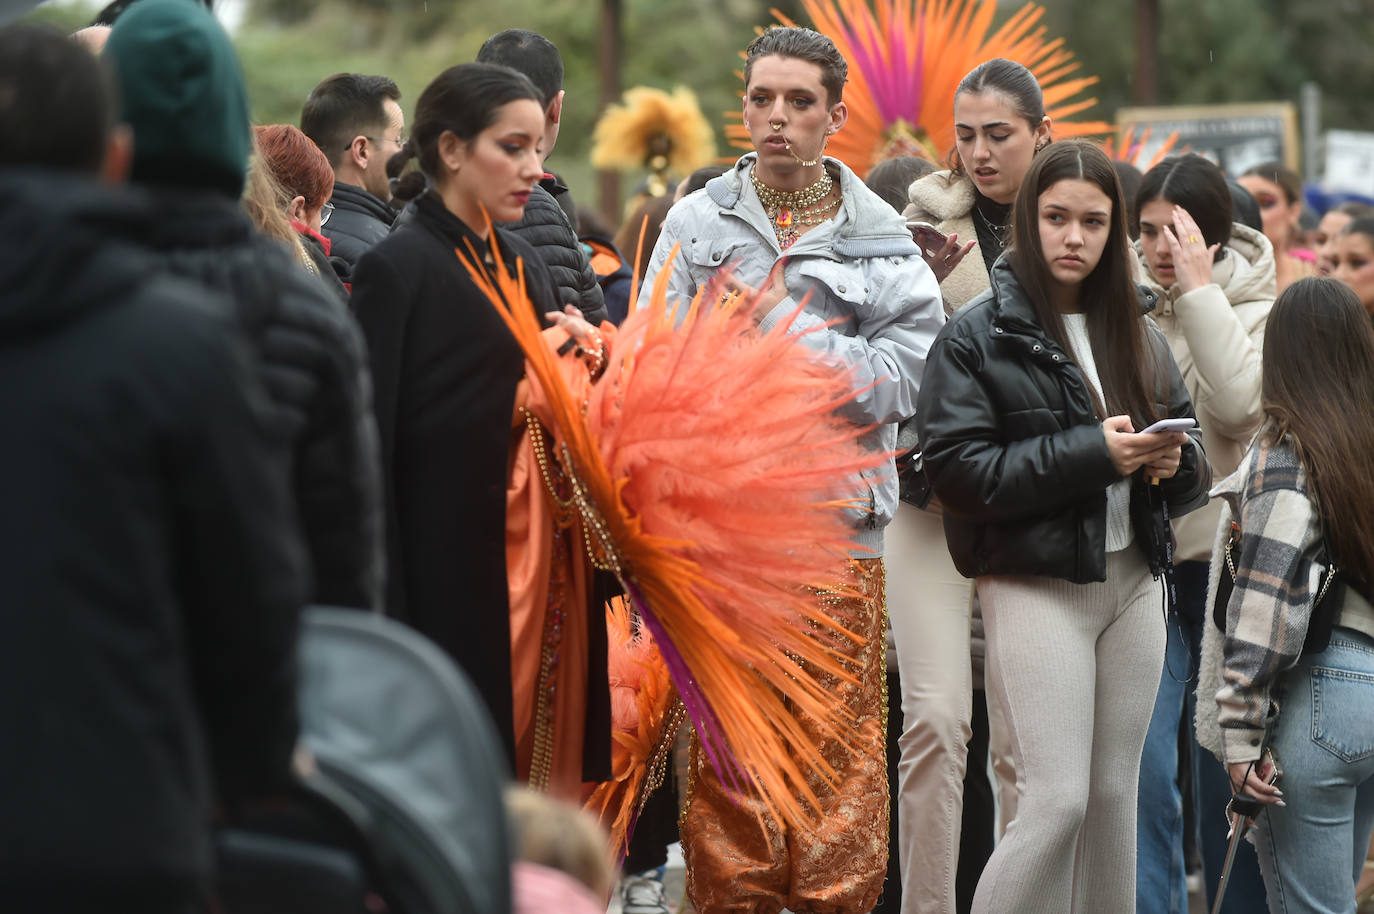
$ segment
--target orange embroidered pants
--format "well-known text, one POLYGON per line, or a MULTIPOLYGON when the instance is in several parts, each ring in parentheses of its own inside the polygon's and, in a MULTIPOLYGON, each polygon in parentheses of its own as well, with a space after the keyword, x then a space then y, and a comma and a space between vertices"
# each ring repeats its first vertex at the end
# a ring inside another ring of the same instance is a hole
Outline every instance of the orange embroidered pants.
POLYGON ((845 582, 862 596, 822 594, 830 612, 867 642, 850 648, 861 669, 859 687, 830 678, 834 695, 857 711, 861 752, 854 754, 832 740, 823 740, 810 720, 801 721, 838 777, 838 789, 831 789, 814 773, 808 782, 822 802, 821 818, 814 833, 787 829, 769 815, 757 795, 737 793, 723 785, 693 736, 689 801, 680 821, 690 900, 698 914, 745 912, 775 914, 785 908, 797 914, 858 914, 872 910, 880 895, 887 866, 889 801, 885 757, 887 703, 884 652, 885 595, 882 559, 853 560, 845 582))

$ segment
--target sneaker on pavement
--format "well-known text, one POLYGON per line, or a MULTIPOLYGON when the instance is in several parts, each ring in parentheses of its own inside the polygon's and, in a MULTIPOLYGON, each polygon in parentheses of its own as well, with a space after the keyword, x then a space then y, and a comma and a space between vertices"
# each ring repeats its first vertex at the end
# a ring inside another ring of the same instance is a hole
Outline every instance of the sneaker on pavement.
POLYGON ((621 891, 622 909, 623 914, 669 914, 663 882, 663 869, 659 868, 638 874, 628 875, 622 879, 621 891))

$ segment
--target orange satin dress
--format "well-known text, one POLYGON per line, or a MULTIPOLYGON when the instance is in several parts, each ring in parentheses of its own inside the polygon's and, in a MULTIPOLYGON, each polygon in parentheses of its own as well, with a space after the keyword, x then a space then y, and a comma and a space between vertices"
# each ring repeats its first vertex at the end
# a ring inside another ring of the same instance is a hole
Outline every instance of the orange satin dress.
MULTIPOLYGON (((587 597, 591 571, 576 510, 567 504, 568 482, 556 458, 548 402, 533 375, 527 372, 526 420, 513 428, 507 489, 506 544, 511 634, 511 661, 517 779, 568 801, 581 802, 588 668, 587 597)), ((558 360, 571 390, 581 398, 591 381, 583 361, 570 352, 558 360)), ((566 332, 552 327, 544 332, 545 342, 556 350, 567 338, 566 332)))

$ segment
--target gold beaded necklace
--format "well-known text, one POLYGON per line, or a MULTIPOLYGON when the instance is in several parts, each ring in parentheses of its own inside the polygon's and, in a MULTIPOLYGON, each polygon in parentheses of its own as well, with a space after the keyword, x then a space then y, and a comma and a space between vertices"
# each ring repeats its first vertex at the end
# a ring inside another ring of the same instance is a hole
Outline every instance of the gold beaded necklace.
POLYGON ((841 197, 829 173, 825 171, 815 183, 796 191, 781 191, 765 184, 758 178, 756 169, 750 171, 750 179, 757 195, 772 225, 780 250, 786 250, 801 236, 797 226, 819 224, 830 218, 841 202, 841 197))

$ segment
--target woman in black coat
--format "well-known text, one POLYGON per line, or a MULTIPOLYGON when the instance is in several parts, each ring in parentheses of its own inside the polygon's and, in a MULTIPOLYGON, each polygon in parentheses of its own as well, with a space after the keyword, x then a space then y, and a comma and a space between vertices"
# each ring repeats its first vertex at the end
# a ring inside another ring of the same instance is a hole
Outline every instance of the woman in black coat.
POLYGON ((999 702, 1018 753, 1018 813, 979 881, 973 911, 1121 911, 1135 908, 1136 779, 1166 643, 1159 578, 1170 566, 1167 519, 1205 504, 1210 474, 1196 431, 1137 432, 1160 418, 1194 418, 1191 403, 1164 339, 1142 314, 1154 300, 1132 285, 1121 191, 1109 159, 1092 143, 1056 142, 1035 158, 1015 202, 1013 246, 991 270, 991 289, 952 317, 931 348, 917 413, 926 471, 943 505, 948 545, 960 573, 976 578, 987 631, 989 701, 999 702))
MULTIPOLYGON (((399 155, 416 158, 429 186, 415 202, 414 217, 364 255, 354 271, 352 304, 369 346, 385 479, 389 570, 387 611, 433 639, 456 660, 483 693, 513 763, 515 756, 506 544, 506 483, 526 361, 493 305, 477 287, 458 254, 470 252, 487 272, 523 265, 530 298, 541 315, 559 311, 555 287, 545 267, 524 241, 490 223, 517 221, 542 170, 538 152, 545 121, 537 92, 525 77, 504 67, 467 63, 445 71, 426 88, 417 103, 411 138, 399 155)), ((608 686, 604 671, 605 620, 594 612, 588 624, 592 652, 587 721, 594 732, 584 742, 586 775, 605 776, 609 763, 608 686)), ((590 330, 582 320, 559 313, 555 319, 576 336, 590 330)))

